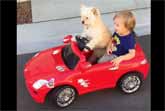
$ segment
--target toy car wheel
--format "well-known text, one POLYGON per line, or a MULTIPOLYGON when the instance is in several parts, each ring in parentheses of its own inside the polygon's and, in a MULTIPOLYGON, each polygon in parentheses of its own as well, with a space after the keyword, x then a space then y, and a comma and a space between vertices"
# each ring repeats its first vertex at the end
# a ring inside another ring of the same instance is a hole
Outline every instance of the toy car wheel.
POLYGON ((73 88, 69 86, 63 86, 65 87, 58 88, 58 89, 53 91, 51 96, 54 96, 52 98, 54 102, 55 102, 57 106, 63 108, 69 106, 72 102, 73 104, 73 102, 76 98, 77 94, 74 88, 73 88))
POLYGON ((119 88, 125 93, 130 94, 135 92, 141 87, 142 83, 142 78, 139 73, 128 73, 128 74, 122 77, 119 83, 119 88))

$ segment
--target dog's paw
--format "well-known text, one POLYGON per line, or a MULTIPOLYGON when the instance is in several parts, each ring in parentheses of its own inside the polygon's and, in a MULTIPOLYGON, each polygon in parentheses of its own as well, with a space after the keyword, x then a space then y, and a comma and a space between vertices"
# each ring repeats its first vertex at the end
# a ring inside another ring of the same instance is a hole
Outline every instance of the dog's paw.
POLYGON ((89 50, 85 48, 84 49, 83 51, 85 52, 89 52, 89 50))

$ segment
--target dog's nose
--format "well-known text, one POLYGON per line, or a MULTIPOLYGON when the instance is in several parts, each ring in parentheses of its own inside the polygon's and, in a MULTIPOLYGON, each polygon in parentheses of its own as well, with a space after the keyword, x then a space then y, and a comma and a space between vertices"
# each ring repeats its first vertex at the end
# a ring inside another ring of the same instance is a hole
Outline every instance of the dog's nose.
POLYGON ((82 24, 84 24, 84 21, 82 21, 82 24))

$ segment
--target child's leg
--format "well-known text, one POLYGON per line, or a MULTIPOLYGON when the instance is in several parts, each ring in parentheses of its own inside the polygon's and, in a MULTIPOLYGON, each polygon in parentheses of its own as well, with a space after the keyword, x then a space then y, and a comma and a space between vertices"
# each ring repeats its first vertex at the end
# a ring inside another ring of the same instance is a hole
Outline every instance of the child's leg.
POLYGON ((108 61, 110 61, 117 57, 117 56, 113 54, 109 55, 106 54, 98 60, 98 63, 102 63, 108 61))
POLYGON ((95 64, 97 60, 97 55, 96 57, 93 53, 88 59, 87 61, 91 63, 91 64, 95 64))
POLYGON ((106 49, 104 48, 98 48, 94 49, 94 54, 97 58, 101 58, 106 52, 106 49))

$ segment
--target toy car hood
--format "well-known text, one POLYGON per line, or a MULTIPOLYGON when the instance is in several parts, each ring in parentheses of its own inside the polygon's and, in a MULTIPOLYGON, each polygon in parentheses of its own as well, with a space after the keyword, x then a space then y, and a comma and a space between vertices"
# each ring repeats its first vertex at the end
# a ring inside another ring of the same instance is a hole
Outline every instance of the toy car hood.
POLYGON ((69 70, 64 63, 61 56, 62 46, 60 47, 53 48, 43 51, 42 51, 34 55, 31 60, 29 60, 25 66, 24 73, 25 71, 26 77, 30 78, 28 77, 34 77, 32 78, 37 77, 35 78, 40 77, 44 77, 61 74, 67 71, 69 71, 69 70))

